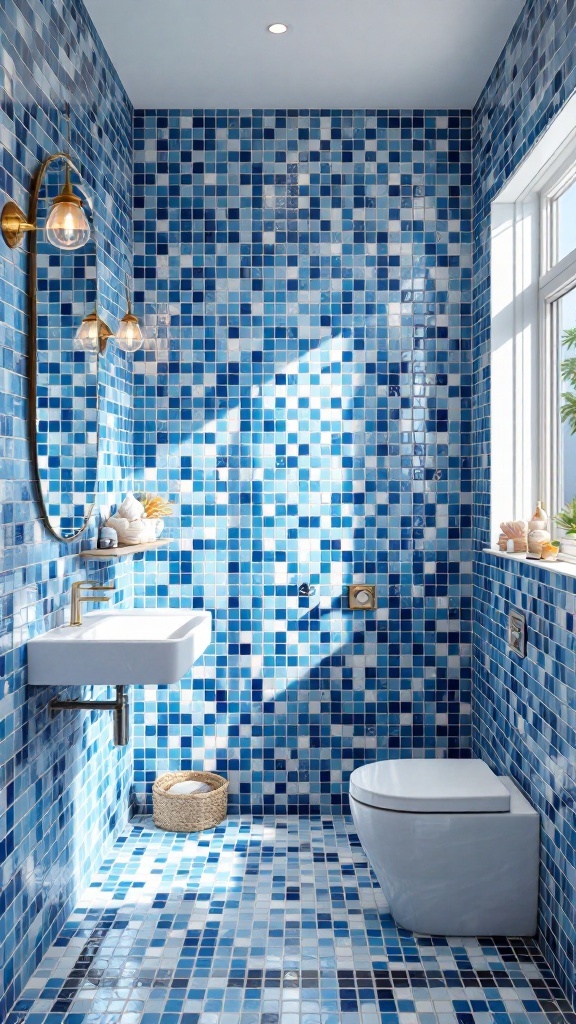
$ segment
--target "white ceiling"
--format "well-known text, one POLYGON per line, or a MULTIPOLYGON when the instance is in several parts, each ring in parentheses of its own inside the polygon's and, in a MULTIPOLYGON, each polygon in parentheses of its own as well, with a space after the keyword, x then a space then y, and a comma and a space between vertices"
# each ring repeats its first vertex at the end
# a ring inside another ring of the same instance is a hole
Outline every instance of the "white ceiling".
POLYGON ((269 107, 340 107, 469 108, 475 102, 522 7, 525 0, 85 0, 89 11, 135 107, 269 107), (278 20, 289 24, 289 33, 273 37, 266 26, 278 20))

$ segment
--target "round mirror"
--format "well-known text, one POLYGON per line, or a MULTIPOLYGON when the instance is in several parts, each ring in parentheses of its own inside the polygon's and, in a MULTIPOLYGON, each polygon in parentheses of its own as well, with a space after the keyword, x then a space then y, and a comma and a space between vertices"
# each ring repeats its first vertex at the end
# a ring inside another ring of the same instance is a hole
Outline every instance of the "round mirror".
POLYGON ((90 199, 79 172, 67 158, 60 154, 48 158, 41 167, 32 193, 30 219, 37 227, 30 242, 30 320, 31 342, 30 377, 30 407, 33 456, 35 460, 42 516, 48 529, 59 540, 70 541, 79 535, 87 525, 95 499, 98 456, 98 347, 76 339, 83 319, 97 310, 97 251, 90 199), (90 236, 84 244, 74 250, 58 248, 48 240, 46 221, 65 184, 67 163, 70 169, 70 183, 75 195, 80 198, 91 228, 90 236))

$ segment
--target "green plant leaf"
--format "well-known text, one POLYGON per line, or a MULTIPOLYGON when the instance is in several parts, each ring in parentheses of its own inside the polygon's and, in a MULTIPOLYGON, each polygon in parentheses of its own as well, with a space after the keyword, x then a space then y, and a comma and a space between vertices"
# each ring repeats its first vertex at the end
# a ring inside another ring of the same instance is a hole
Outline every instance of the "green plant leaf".
POLYGON ((560 408, 560 416, 563 423, 569 423, 571 434, 576 434, 576 394, 571 392, 565 392, 561 395, 563 403, 560 408))
POLYGON ((569 534, 576 534, 576 498, 574 498, 564 506, 564 507, 554 518, 556 523, 569 534))
POLYGON ((571 357, 562 362, 560 368, 561 375, 563 380, 576 386, 576 357, 571 357))
POLYGON ((576 327, 573 327, 563 332, 562 339, 562 343, 565 348, 569 349, 576 348, 576 327))

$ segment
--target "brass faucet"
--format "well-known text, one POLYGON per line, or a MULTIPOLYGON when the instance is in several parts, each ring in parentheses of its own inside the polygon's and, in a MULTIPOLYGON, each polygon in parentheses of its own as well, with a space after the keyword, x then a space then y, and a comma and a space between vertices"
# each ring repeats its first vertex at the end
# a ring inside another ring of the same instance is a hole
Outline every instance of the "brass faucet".
POLYGON ((78 626, 82 625, 81 607, 81 602, 109 602, 109 597, 80 596, 80 589, 87 588, 93 591, 114 590, 114 585, 104 585, 97 582, 88 580, 73 583, 71 590, 71 609, 70 626, 78 626))

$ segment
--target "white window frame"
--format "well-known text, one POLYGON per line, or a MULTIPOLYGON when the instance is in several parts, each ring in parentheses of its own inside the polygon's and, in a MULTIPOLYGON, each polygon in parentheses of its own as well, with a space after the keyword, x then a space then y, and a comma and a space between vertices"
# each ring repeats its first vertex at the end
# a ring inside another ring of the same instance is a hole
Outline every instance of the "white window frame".
POLYGON ((560 337, 557 302, 576 286, 576 247, 560 260, 556 260, 557 232, 557 200, 576 180, 576 149, 571 147, 563 166, 555 167, 547 182, 541 188, 541 207, 540 222, 541 232, 539 294, 539 332, 540 394, 540 480, 545 506, 554 515, 562 508, 564 494, 563 461, 559 456, 562 445, 560 426, 560 397, 562 387, 560 373, 560 337))
POLYGON ((491 543, 495 545, 503 519, 529 519, 538 498, 553 516, 562 505, 562 481, 558 466, 560 381, 558 335, 551 320, 555 311, 554 302, 576 285, 576 249, 553 266, 555 239, 555 200, 576 178, 576 95, 569 100, 491 204, 491 543))

